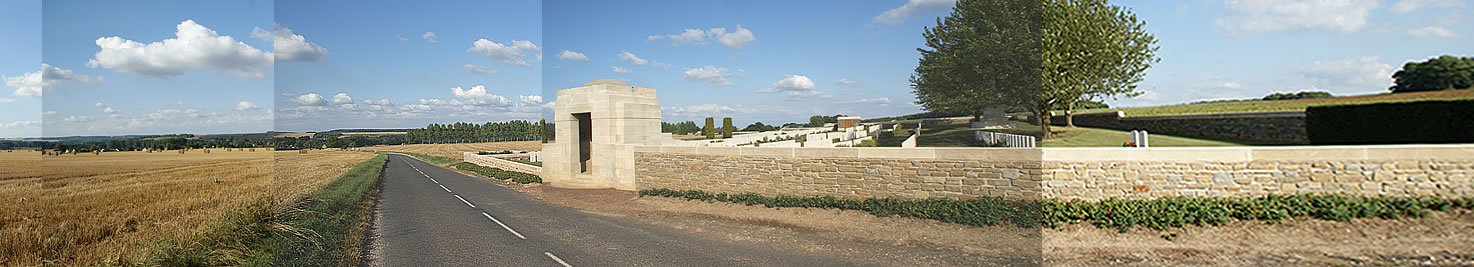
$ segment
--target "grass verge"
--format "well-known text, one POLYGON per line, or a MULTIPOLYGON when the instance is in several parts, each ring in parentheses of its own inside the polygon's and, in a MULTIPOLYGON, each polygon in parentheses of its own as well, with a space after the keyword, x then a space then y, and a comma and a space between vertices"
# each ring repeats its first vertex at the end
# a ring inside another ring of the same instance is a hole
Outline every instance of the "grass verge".
POLYGON ((1259 221, 1274 223, 1293 218, 1309 218, 1334 221, 1346 221, 1356 218, 1377 218, 1392 219, 1423 216, 1432 211, 1474 210, 1474 196, 1459 198, 1371 196, 1355 196, 1328 194, 1306 195, 1274 195, 1252 198, 1208 198, 1110 199, 1100 201, 1058 200, 1024 201, 987 197, 968 200, 883 198, 856 200, 828 196, 806 197, 784 196, 771 197, 752 193, 733 194, 704 192, 695 190, 647 189, 639 191, 640 196, 658 196, 710 202, 727 202, 748 205, 763 205, 771 208, 794 207, 835 209, 864 211, 879 216, 897 216, 927 219, 973 226, 987 226, 1008 223, 1023 227, 1047 226, 1056 227, 1066 224, 1087 223, 1103 228, 1114 228, 1123 232, 1138 227, 1160 230, 1183 227, 1188 225, 1205 226, 1220 225, 1232 220, 1259 221))
POLYGON ((465 162, 461 162, 453 165, 455 168, 472 172, 499 180, 510 180, 519 184, 542 183, 541 178, 536 175, 520 172, 504 170, 497 168, 483 166, 465 162))
POLYGON ((357 165, 346 173, 319 189, 307 198, 292 205, 279 205, 266 198, 241 210, 230 212, 221 220, 211 225, 192 242, 187 244, 164 243, 147 257, 142 266, 325 266, 329 265, 348 266, 358 265, 359 247, 366 228, 363 222, 371 211, 372 198, 387 157, 380 155, 357 165))
POLYGON ((408 152, 392 152, 395 153, 400 153, 409 155, 418 159, 434 165, 443 166, 457 163, 462 161, 457 159, 445 157, 424 154, 408 152))

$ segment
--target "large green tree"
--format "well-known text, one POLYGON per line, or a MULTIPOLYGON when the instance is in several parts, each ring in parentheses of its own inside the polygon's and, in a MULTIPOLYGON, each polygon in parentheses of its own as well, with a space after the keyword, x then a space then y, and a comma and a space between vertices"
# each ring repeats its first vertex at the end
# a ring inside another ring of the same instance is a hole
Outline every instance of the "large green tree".
POLYGON ((1147 69, 1158 60, 1155 55, 1157 49, 1155 37, 1145 29, 1145 21, 1140 20, 1129 10, 1122 7, 1110 5, 1107 0, 1045 0, 1042 37, 1043 49, 1041 57, 1043 68, 1042 88, 1046 95, 1056 100, 1050 104, 1061 105, 1066 115, 1066 125, 1073 127, 1073 111, 1086 102, 1119 96, 1137 96, 1136 86, 1144 77, 1147 69))
POLYGON ((1395 93, 1425 91, 1431 91, 1461 89, 1466 89, 1474 87, 1474 57, 1460 57, 1445 55, 1422 62, 1408 62, 1397 72, 1393 76, 1396 84, 1389 89, 1395 93))
MULTIPOLYGON (((1041 0, 959 0, 948 16, 937 19, 935 27, 924 28, 925 47, 917 49, 921 57, 910 80, 913 91, 917 97, 916 103, 929 112, 953 112, 980 116, 986 107, 1036 107, 1040 94, 1041 0)), ((1037 114, 1042 110, 1030 109, 1037 114)))

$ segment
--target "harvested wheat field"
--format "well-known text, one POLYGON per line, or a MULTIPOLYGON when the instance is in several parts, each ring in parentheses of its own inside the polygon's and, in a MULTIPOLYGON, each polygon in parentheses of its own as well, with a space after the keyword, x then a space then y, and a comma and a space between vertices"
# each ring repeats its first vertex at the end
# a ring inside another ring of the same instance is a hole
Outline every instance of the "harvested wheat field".
POLYGON ((458 159, 462 158, 462 152, 495 151, 509 150, 518 151, 540 151, 543 144, 539 141, 513 141, 511 142, 464 143, 460 144, 423 144, 380 146, 365 148, 370 150, 392 152, 402 152, 423 154, 458 159))
MULTIPOLYGON (((303 192, 329 181, 355 164, 371 158, 374 154, 353 152, 276 153, 259 148, 256 152, 215 150, 208 154, 198 149, 181 155, 172 150, 161 153, 125 152, 48 156, 41 159, 40 197, 0 207, 0 265, 112 265, 138 262, 164 242, 186 243, 196 234, 228 212, 250 206, 296 201, 303 192), (279 188, 294 188, 294 190, 272 190, 279 188), (274 177, 272 173, 289 174, 274 177)), ((6 185, 0 191, 11 190, 13 185, 6 185)))

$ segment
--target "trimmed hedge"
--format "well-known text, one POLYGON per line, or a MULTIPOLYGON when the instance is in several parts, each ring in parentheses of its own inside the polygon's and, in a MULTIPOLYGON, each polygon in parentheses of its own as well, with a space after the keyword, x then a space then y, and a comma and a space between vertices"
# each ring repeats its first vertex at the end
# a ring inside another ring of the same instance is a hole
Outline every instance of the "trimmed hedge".
POLYGON ((503 170, 498 168, 488 167, 465 162, 461 162, 453 165, 454 167, 458 169, 470 171, 496 179, 501 180, 510 180, 519 184, 542 183, 542 181, 540 177, 536 175, 520 172, 503 170))
POLYGON ((973 226, 988 226, 1009 223, 1025 227, 1035 227, 1038 221, 1039 207, 1036 202, 1010 200, 998 197, 987 197, 970 200, 878 198, 860 200, 840 198, 831 196, 809 197, 782 196, 769 197, 753 193, 732 194, 720 193, 715 194, 694 190, 685 191, 666 189, 647 189, 638 191, 640 196, 659 196, 711 202, 728 202, 749 205, 763 205, 770 208, 795 207, 836 209, 864 211, 879 216, 898 216, 928 219, 973 226))
POLYGON ((1322 195, 1275 195, 1253 198, 1163 198, 1147 200, 1113 199, 1098 201, 1070 200, 1023 201, 992 197, 964 200, 939 198, 929 199, 884 198, 857 200, 830 196, 808 197, 782 196, 770 197, 752 193, 733 194, 704 192, 695 190, 647 189, 639 191, 639 196, 659 196, 711 202, 728 202, 747 205, 763 205, 771 208, 794 207, 819 208, 863 211, 879 216, 898 216, 927 219, 973 226, 987 226, 1008 223, 1023 227, 1047 226, 1056 227, 1064 224, 1087 223, 1103 228, 1114 228, 1123 232, 1138 227, 1160 230, 1183 227, 1188 225, 1207 226, 1219 225, 1233 220, 1277 222, 1292 218, 1310 218, 1335 221, 1345 221, 1355 218, 1386 218, 1420 217, 1432 211, 1474 210, 1474 196, 1459 198, 1322 195))
POLYGON ((1306 110, 1306 127, 1310 142, 1314 144, 1387 144, 1410 143, 1461 143, 1474 142, 1474 100, 1460 100, 1458 101, 1428 101, 1396 103, 1310 107, 1306 110))

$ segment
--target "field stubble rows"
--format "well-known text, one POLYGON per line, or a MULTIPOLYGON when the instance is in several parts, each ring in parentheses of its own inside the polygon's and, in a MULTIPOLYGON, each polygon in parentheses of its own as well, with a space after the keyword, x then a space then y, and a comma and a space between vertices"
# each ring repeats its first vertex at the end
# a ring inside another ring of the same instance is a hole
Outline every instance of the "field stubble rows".
POLYGON ((305 154, 259 150, 254 152, 217 150, 207 154, 195 149, 183 155, 172 151, 162 153, 120 152, 39 157, 39 152, 25 152, 36 158, 5 154, 0 169, 33 167, 24 172, 6 172, 0 178, 0 195, 6 196, 0 208, 0 265, 32 265, 47 264, 80 265, 139 262, 150 250, 162 242, 185 243, 224 214, 251 205, 289 205, 355 165, 372 157, 371 153, 328 151, 315 151, 305 154))
POLYGON ((401 152, 422 154, 450 158, 460 160, 463 152, 494 151, 512 150, 513 151, 540 151, 542 148, 542 143, 538 141, 514 141, 512 142, 465 143, 459 144, 422 144, 379 146, 364 148, 369 150, 389 152, 401 152))

